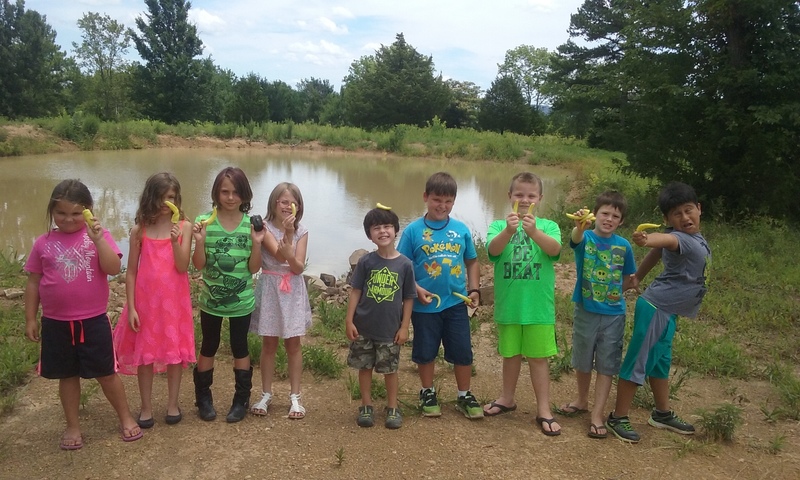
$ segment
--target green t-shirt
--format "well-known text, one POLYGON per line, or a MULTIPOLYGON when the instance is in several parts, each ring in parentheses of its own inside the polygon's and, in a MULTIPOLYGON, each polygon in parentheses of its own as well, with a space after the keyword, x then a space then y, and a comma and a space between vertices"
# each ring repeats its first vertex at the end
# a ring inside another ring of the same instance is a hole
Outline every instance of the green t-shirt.
MULTIPOLYGON (((250 235, 250 222, 248 214, 244 214, 240 223, 233 231, 226 231, 217 220, 206 226, 205 254, 206 264, 202 271, 203 277, 200 295, 200 309, 208 313, 223 317, 238 317, 253 313, 255 302, 253 280, 248 265, 252 249, 252 241, 250 235)), ((210 215, 199 215, 195 222, 206 219, 210 215)))
MULTIPOLYGON (((500 324, 528 324, 551 325, 555 324, 555 302, 554 298, 555 282, 554 264, 561 255, 549 256, 544 254, 540 248, 520 227, 498 257, 489 255, 489 259, 494 263, 494 292, 495 300, 494 313, 495 321, 500 324)), ((550 220, 536 217, 536 227, 561 244, 561 236, 558 224, 550 220)), ((503 220, 495 220, 489 227, 486 241, 488 246, 496 235, 505 230, 507 222, 503 220)))

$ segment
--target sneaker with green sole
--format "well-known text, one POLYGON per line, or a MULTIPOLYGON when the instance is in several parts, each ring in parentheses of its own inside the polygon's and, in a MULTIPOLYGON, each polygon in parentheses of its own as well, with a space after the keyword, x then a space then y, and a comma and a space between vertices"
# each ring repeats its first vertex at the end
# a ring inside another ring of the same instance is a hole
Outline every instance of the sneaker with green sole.
POLYGON ((612 411, 609 415, 605 423, 608 430, 621 440, 630 443, 638 443, 640 439, 639 435, 633 428, 628 416, 614 417, 612 411))
POLYGON ((665 413, 660 412, 654 409, 647 423, 653 427, 665 429, 681 434, 687 435, 691 435, 695 433, 695 427, 674 414, 674 411, 670 411, 665 413))
POLYGON ((420 404, 423 416, 428 417, 437 417, 441 416, 441 408, 438 402, 435 391, 430 388, 425 388, 420 393, 420 404))
POLYGON ((458 397, 456 403, 456 409, 465 415, 468 419, 479 419, 484 417, 484 413, 483 409, 473 394, 469 391, 467 391, 466 395, 458 397))
POLYGON ((361 427, 372 427, 374 424, 374 419, 373 406, 368 405, 366 406, 361 406, 358 410, 357 425, 361 427))
POLYGON ((402 415, 401 411, 397 408, 388 408, 387 406, 386 411, 385 427, 389 429, 397 429, 401 428, 402 424, 402 415))

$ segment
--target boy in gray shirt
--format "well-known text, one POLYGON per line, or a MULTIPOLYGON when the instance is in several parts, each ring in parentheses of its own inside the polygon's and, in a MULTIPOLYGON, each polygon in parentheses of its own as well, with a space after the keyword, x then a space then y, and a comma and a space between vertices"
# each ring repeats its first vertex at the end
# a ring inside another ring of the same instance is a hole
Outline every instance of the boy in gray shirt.
POLYGON ((637 300, 635 309, 633 334, 620 370, 615 408, 606 421, 607 428, 624 442, 637 443, 640 437, 631 424, 628 414, 637 388, 648 378, 655 399, 655 407, 648 420, 649 425, 683 434, 693 434, 696 429, 669 409, 669 376, 672 346, 678 315, 695 318, 707 289, 707 268, 711 263, 711 252, 707 242, 700 232, 701 207, 693 188, 683 183, 673 182, 663 188, 659 195, 658 203, 668 227, 665 233, 634 232, 632 239, 637 245, 652 249, 642 261, 636 273, 637 280, 641 281, 659 260, 663 261, 664 269, 637 300))
POLYGON ((396 251, 395 242, 399 229, 399 218, 387 207, 379 204, 378 208, 369 211, 364 220, 365 233, 378 248, 360 259, 353 272, 346 318, 346 334, 351 343, 347 362, 349 366, 359 370, 359 383, 362 400, 357 419, 357 425, 370 428, 375 423, 371 395, 372 370, 385 376, 387 402, 385 427, 394 429, 401 428, 402 418, 398 405, 398 370, 400 346, 407 341, 413 303, 416 293, 413 265, 410 260, 396 251))

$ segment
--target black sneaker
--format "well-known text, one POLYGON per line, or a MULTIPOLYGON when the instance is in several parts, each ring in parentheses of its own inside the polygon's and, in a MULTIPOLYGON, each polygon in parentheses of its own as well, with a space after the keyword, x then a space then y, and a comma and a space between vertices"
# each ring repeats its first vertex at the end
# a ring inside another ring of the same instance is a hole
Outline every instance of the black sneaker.
POLYGON ((397 429, 401 428, 402 424, 402 415, 401 411, 397 408, 388 408, 387 406, 386 411, 385 427, 389 429, 397 429))
POLYGON ((618 438, 623 441, 631 443, 638 443, 640 439, 639 435, 633 428, 628 416, 614 417, 612 411, 609 415, 605 423, 607 429, 613 433, 618 438))
POLYGON ((357 419, 357 425, 361 427, 371 427, 374 425, 374 421, 373 406, 368 405, 366 406, 362 406, 358 408, 359 413, 357 419))
POLYGON ((680 434, 691 435, 695 433, 695 427, 687 422, 686 422, 671 411, 664 413, 662 413, 654 409, 648 421, 648 424, 657 428, 667 429, 680 434))
POLYGON ((425 388, 420 393, 420 400, 422 415, 426 417, 437 417, 441 416, 441 408, 438 402, 435 391, 430 388, 425 388))
POLYGON ((484 417, 484 411, 473 394, 469 391, 467 391, 466 395, 458 397, 456 403, 456 409, 465 415, 468 419, 479 419, 484 417))

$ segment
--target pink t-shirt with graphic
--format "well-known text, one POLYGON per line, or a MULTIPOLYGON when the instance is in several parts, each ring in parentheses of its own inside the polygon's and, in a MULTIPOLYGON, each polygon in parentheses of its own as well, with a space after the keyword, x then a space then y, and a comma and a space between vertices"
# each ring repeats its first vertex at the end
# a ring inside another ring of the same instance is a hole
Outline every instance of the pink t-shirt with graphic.
MULTIPOLYGON (((43 316, 51 319, 67 321, 87 319, 106 313, 108 304, 109 290, 107 274, 101 270, 96 247, 84 229, 72 233, 64 233, 54 230, 37 238, 24 267, 27 272, 43 275, 38 288, 43 316)), ((103 236, 114 252, 121 257, 121 252, 108 231, 103 228, 103 236)))

